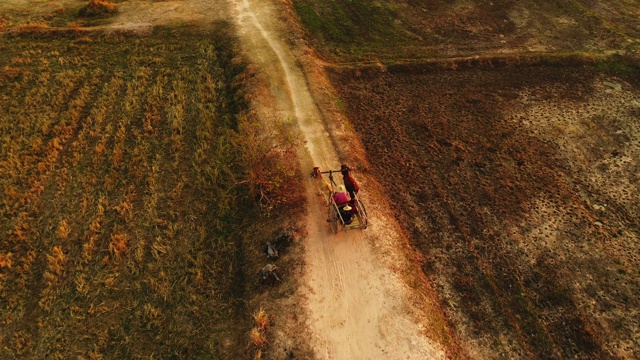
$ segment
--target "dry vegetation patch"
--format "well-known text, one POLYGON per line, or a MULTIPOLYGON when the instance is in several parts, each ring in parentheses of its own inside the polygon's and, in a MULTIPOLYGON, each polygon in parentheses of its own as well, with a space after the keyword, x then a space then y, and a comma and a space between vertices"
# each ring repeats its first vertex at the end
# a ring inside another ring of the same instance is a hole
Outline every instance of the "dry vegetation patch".
POLYGON ((85 6, 80 9, 79 14, 82 16, 92 17, 103 16, 108 16, 117 13, 117 5, 111 1, 103 0, 90 0, 85 6))

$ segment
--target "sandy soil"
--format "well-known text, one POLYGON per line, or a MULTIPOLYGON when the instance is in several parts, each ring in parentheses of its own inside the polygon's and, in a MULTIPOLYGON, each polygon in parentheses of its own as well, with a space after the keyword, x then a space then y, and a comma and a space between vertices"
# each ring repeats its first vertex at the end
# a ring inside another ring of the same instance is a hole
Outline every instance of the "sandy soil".
MULTIPOLYGON (((286 353, 278 351, 292 345, 292 339, 304 334, 304 341, 310 344, 317 359, 351 359, 398 358, 412 359, 443 358, 444 352, 440 345, 426 335, 430 331, 423 321, 439 322, 441 314, 427 315, 436 308, 425 283, 412 282, 413 289, 403 280, 405 272, 419 272, 418 264, 407 261, 401 247, 402 241, 397 224, 384 213, 384 198, 373 191, 373 180, 360 177, 363 187, 362 195, 374 224, 367 230, 331 235, 326 221, 326 203, 321 191, 322 183, 317 180, 308 179, 306 191, 311 205, 308 213, 306 245, 306 264, 303 285, 293 297, 302 304, 303 318, 285 320, 286 328, 281 327, 274 342, 274 357, 286 353)), ((266 91, 256 90, 255 111, 267 121, 292 121, 299 126, 306 148, 301 151, 303 168, 318 166, 322 169, 338 168, 342 160, 334 144, 334 138, 318 110, 309 89, 309 81, 303 73, 296 57, 304 53, 301 49, 290 48, 296 41, 290 30, 285 29, 282 14, 286 14, 286 9, 270 1, 254 0, 232 1, 234 17, 237 21, 241 42, 266 91)))

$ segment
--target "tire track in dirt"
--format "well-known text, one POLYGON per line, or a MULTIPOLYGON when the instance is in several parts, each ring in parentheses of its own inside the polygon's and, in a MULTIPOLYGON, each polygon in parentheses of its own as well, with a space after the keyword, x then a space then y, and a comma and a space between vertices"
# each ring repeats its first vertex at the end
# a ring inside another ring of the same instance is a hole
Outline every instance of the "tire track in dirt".
MULTIPOLYGON (((311 333, 311 338, 300 340, 310 342, 317 359, 380 359, 384 358, 421 359, 443 358, 445 353, 424 335, 426 331, 423 325, 416 322, 416 309, 411 306, 409 298, 421 298, 410 290, 399 276, 394 260, 402 256, 398 246, 397 224, 383 214, 379 206, 370 205, 370 216, 379 224, 365 230, 331 235, 326 224, 326 202, 318 186, 319 181, 309 179, 305 184, 309 204, 307 225, 308 235, 305 240, 306 266, 302 287, 296 295, 305 307, 306 316, 305 325, 311 333)), ((305 140, 307 155, 301 160, 303 167, 319 166, 323 169, 334 168, 340 164, 340 159, 313 99, 304 75, 293 54, 282 40, 287 34, 278 21, 280 5, 264 0, 230 0, 242 47, 266 90, 258 94, 252 105, 257 114, 265 121, 282 121, 289 117, 299 126, 305 140)), ((302 336, 293 329, 279 336, 291 337, 302 336)), ((406 265, 408 259, 398 262, 406 265)))
POLYGON ((285 88, 290 102, 290 109, 304 134, 307 141, 307 147, 313 159, 319 162, 320 166, 330 165, 332 160, 338 157, 332 146, 325 144, 328 134, 324 130, 321 122, 315 121, 320 118, 312 97, 307 88, 304 76, 292 57, 287 56, 281 44, 273 37, 271 32, 266 30, 259 19, 257 14, 266 14, 268 10, 265 5, 260 11, 254 11, 251 3, 247 0, 235 1, 238 17, 238 23, 241 29, 254 28, 257 38, 253 37, 252 42, 260 49, 263 62, 274 62, 270 66, 280 67, 279 71, 283 77, 281 86, 285 88))

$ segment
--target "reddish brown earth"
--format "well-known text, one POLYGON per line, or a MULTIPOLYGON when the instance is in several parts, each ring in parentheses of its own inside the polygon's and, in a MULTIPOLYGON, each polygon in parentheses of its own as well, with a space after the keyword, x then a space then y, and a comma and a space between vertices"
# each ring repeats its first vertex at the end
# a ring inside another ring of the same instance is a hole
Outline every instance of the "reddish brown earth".
POLYGON ((462 352, 474 358, 514 357, 561 358, 633 358, 640 352, 640 289, 638 269, 640 265, 640 176, 640 83, 636 74, 615 76, 591 67, 510 67, 501 69, 433 70, 418 67, 383 70, 333 70, 330 76, 345 104, 345 110, 367 152, 372 172, 390 195, 392 209, 413 244, 426 258, 422 268, 436 288, 462 352))

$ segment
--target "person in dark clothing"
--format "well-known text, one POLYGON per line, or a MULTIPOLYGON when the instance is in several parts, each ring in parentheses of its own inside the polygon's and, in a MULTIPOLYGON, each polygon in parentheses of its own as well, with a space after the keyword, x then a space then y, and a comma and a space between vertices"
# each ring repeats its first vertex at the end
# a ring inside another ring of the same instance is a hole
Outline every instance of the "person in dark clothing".
POLYGON ((343 176, 343 181, 346 189, 349 194, 351 199, 354 200, 355 198, 355 194, 357 194, 359 190, 359 186, 353 177, 350 168, 345 164, 341 164, 341 173, 343 176))
POLYGON ((353 220, 354 213, 352 210, 354 209, 349 206, 350 205, 345 205, 344 207, 340 208, 340 214, 343 220, 345 225, 351 224, 353 220))

